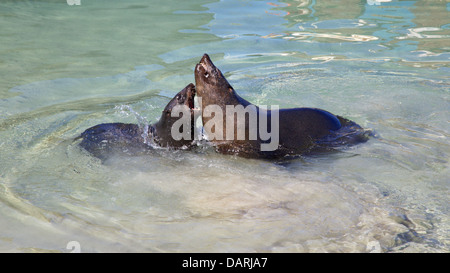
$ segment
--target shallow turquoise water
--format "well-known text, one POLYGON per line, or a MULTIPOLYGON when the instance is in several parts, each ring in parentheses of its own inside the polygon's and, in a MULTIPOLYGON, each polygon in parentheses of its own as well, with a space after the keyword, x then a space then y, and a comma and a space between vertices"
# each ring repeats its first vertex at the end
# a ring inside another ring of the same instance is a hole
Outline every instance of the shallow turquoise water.
POLYGON ((233 1, 93 1, 81 0, 79 5, 68 5, 66 1, 25 1, 0 2, 0 231, 0 252, 67 251, 69 242, 76 241, 83 252, 191 252, 449 252, 449 111, 450 5, 448 1, 233 1), (195 152, 160 150, 153 157, 113 158, 105 165, 78 149, 72 139, 89 127, 104 122, 150 123, 156 121, 168 100, 194 79, 192 70, 203 54, 208 53, 240 95, 257 104, 276 104, 282 107, 319 107, 351 119, 377 133, 378 137, 337 155, 308 157, 284 165, 219 155, 204 146, 195 152))

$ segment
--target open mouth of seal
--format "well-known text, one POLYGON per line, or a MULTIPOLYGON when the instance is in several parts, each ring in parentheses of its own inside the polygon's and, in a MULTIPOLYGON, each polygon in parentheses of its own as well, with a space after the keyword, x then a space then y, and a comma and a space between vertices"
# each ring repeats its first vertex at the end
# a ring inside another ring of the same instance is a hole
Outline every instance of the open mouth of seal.
POLYGON ((194 98, 196 94, 196 92, 195 88, 192 88, 192 89, 189 95, 188 100, 188 107, 192 110, 196 109, 195 108, 194 102, 194 98))
POLYGON ((187 93, 187 101, 186 105, 188 106, 192 113, 193 112, 199 110, 199 108, 195 108, 195 101, 194 99, 196 95, 196 89, 194 85, 191 85, 187 93))
POLYGON ((206 64, 202 62, 198 63, 198 64, 202 69, 203 67, 203 70, 207 71, 207 64, 206 64))

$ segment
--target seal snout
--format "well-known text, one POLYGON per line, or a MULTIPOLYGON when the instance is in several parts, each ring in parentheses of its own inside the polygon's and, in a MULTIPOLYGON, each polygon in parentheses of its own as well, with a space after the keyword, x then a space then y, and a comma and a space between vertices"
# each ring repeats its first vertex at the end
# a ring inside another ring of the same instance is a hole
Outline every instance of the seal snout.
POLYGON ((203 73, 207 71, 207 69, 206 65, 205 65, 202 63, 198 63, 195 68, 196 75, 198 73, 203 73))
POLYGON ((192 97, 194 96, 196 92, 195 87, 196 86, 192 83, 190 83, 187 87, 188 96, 191 96, 192 93, 192 97))

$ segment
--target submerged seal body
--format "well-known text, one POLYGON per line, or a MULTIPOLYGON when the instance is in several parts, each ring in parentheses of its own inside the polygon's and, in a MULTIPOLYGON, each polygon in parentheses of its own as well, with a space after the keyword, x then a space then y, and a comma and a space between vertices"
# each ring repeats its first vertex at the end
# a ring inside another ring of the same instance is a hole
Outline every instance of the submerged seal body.
POLYGON ((261 109, 239 96, 220 71, 212 62, 206 53, 195 67, 195 79, 197 95, 201 99, 202 115, 202 120, 204 127, 211 127, 211 131, 205 130, 206 137, 215 144, 217 150, 222 153, 229 154, 234 154, 245 157, 256 158, 276 158, 285 156, 306 154, 321 148, 332 148, 366 141, 367 137, 363 128, 351 121, 321 109, 313 108, 300 108, 269 110, 261 109), (233 113, 231 114, 226 110, 235 107, 246 108, 245 125, 239 125, 236 121, 238 116, 233 113), (212 115, 207 109, 212 105, 222 109, 222 122, 217 122, 220 118, 216 112, 212 115), (262 149, 262 145, 267 145, 277 137, 275 145, 272 149, 262 149), (252 121, 257 129, 262 126, 268 130, 259 130, 251 138, 252 130, 252 121), (245 137, 239 138, 237 132, 240 126, 245 129, 245 137), (216 126, 208 126, 215 118, 216 126), (271 140, 263 134, 272 133, 271 140), (227 129, 227 124, 235 127, 227 129), (230 129, 234 134, 227 134, 230 129), (251 120, 251 116, 258 118, 251 120))
POLYGON ((178 149, 190 147, 194 139, 194 106, 195 86, 191 83, 178 93, 175 96, 166 106, 163 111, 159 121, 151 125, 143 127, 136 124, 116 123, 105 123, 94 126, 84 131, 77 139, 81 138, 80 146, 95 156, 101 159, 105 159, 114 154, 119 154, 136 155, 146 153, 153 149, 148 142, 149 140, 158 146, 178 149), (183 128, 189 137, 174 138, 173 130, 173 126, 185 113, 190 115, 187 120, 188 124, 187 128, 183 128), (172 113, 177 107, 185 112, 180 111, 178 115, 172 113))

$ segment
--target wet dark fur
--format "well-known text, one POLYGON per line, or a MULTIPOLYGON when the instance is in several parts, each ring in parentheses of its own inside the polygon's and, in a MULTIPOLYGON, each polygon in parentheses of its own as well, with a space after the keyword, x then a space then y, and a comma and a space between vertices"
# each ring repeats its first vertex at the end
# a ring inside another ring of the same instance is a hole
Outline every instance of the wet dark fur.
POLYGON ((135 124, 115 123, 107 123, 94 126, 84 131, 77 139, 81 139, 79 145, 96 157, 104 160, 114 154, 136 155, 140 155, 148 153, 153 150, 152 146, 146 143, 146 140, 152 140, 152 144, 176 149, 190 147, 194 139, 194 116, 193 109, 194 105, 195 87, 193 84, 189 84, 174 97, 167 105, 163 111, 159 121, 149 126, 147 130, 135 124), (177 105, 187 105, 191 110, 191 140, 176 140, 172 138, 171 131, 172 124, 181 117, 171 117, 171 111, 177 105))
MULTIPOLYGON (((227 154, 234 154, 245 157, 254 158, 278 158, 287 156, 307 154, 314 151, 334 149, 338 147, 360 143, 368 140, 368 133, 356 123, 321 109, 311 108, 279 109, 279 148, 273 151, 261 151, 261 143, 266 143, 270 141, 262 141, 259 135, 257 140, 248 140, 248 117, 246 124, 246 140, 211 140, 216 146, 219 152, 227 154)), ((206 53, 195 67, 195 77, 197 96, 202 98, 202 120, 204 126, 212 117, 204 116, 204 108, 209 105, 220 105, 223 111, 224 127, 223 132, 226 132, 225 111, 226 105, 240 105, 247 106, 252 104, 239 96, 220 71, 212 62, 206 53)), ((268 111, 268 132, 270 132, 270 119, 272 111, 268 111)))

